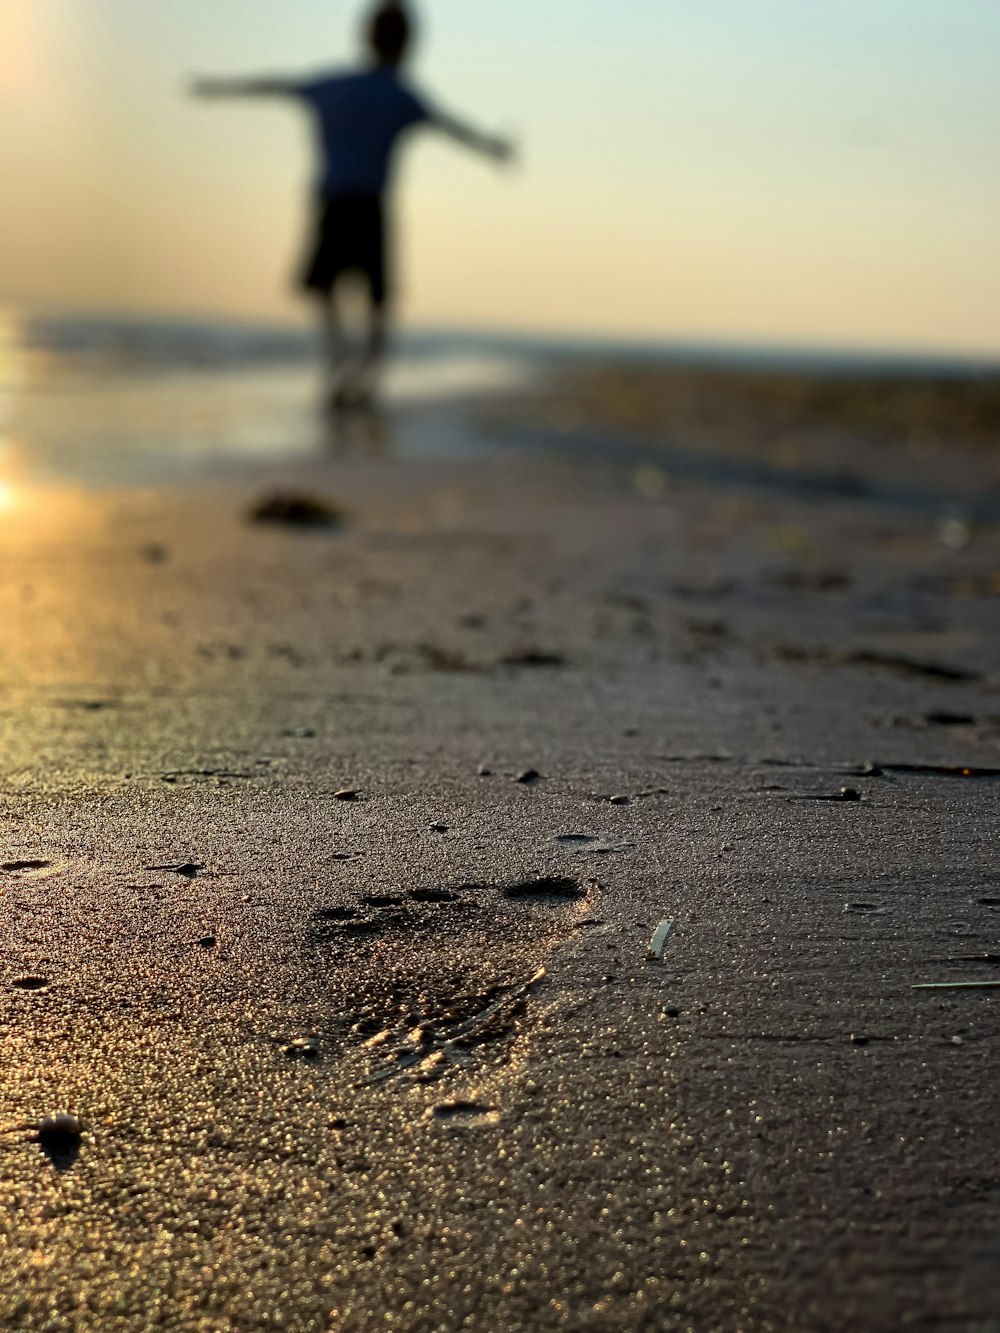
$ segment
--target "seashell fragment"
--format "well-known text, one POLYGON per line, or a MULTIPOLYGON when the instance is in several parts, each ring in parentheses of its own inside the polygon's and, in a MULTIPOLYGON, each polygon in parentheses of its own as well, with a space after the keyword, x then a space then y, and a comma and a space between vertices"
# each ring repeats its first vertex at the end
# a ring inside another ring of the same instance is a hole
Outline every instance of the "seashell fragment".
POLYGON ((664 950, 674 928, 674 921, 666 920, 661 920, 651 938, 646 954, 647 961, 662 961, 664 950))

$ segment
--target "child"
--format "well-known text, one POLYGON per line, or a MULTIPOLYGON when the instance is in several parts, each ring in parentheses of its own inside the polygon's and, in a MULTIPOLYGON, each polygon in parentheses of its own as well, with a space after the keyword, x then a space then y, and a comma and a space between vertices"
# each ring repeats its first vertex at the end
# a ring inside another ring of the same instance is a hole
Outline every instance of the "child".
POLYGON ((386 348, 390 302, 393 291, 385 197, 397 141, 406 130, 421 124, 431 125, 471 148, 501 161, 511 157, 512 147, 504 140, 482 134, 436 109, 404 82, 399 73, 412 39, 412 23, 399 0, 377 6, 365 29, 370 62, 360 71, 329 74, 305 81, 274 78, 243 80, 215 79, 197 81, 194 91, 200 96, 271 95, 295 97, 308 107, 318 129, 321 163, 315 191, 317 210, 315 243, 301 279, 303 288, 319 300, 326 348, 332 377, 331 407, 360 407, 370 400, 386 348), (351 379, 337 293, 340 278, 351 270, 362 274, 367 290, 367 334, 359 372, 351 379))

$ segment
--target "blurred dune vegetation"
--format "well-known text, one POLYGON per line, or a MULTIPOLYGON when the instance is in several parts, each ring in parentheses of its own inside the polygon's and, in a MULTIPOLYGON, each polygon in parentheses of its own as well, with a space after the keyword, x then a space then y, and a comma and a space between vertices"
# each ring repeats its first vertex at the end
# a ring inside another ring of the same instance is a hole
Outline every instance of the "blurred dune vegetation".
POLYGON ((598 425, 624 432, 651 435, 713 431, 730 438, 742 430, 757 438, 793 435, 848 435, 856 441, 889 442, 907 447, 916 455, 947 449, 989 450, 1000 444, 1000 371, 889 372, 680 366, 634 362, 604 364, 564 373, 553 385, 543 409, 557 427, 562 413, 568 423, 598 425))

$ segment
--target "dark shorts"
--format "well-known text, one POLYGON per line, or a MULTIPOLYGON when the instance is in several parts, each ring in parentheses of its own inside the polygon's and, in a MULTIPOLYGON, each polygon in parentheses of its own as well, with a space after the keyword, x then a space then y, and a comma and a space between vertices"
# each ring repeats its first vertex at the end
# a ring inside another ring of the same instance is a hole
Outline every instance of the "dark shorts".
POLYGON ((329 198, 319 203, 314 244, 301 276, 301 286, 308 291, 329 293, 339 278, 347 272, 359 272, 369 284, 372 301, 377 305, 383 304, 389 293, 386 248, 386 224, 382 199, 371 196, 329 198))

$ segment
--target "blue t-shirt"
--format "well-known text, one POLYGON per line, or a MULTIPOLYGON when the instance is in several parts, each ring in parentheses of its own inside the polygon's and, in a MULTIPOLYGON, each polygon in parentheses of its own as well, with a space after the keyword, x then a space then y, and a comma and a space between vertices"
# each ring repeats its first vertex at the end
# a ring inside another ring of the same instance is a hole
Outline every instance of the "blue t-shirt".
POLYGON ((296 91, 313 110, 318 129, 322 160, 316 184, 320 197, 381 196, 390 178, 393 149, 400 134, 409 127, 428 121, 432 115, 424 101, 401 83, 392 69, 377 68, 365 71, 330 75, 302 84, 296 91))

